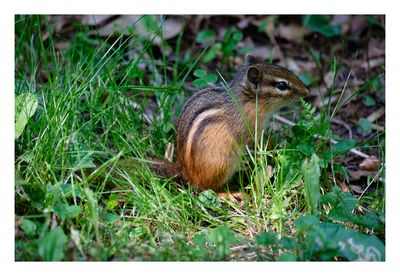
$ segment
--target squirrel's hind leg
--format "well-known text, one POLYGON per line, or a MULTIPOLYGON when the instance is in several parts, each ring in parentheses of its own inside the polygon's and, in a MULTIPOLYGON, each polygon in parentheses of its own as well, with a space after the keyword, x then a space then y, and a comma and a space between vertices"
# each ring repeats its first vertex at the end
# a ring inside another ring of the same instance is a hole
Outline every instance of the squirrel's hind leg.
POLYGON ((184 178, 190 183, 196 186, 202 190, 208 189, 212 189, 216 191, 220 190, 221 188, 237 170, 239 161, 236 141, 234 141, 233 137, 226 125, 222 122, 220 123, 215 123, 210 126, 207 126, 200 135, 196 137, 191 146, 191 153, 185 161, 186 166, 182 166, 184 178))

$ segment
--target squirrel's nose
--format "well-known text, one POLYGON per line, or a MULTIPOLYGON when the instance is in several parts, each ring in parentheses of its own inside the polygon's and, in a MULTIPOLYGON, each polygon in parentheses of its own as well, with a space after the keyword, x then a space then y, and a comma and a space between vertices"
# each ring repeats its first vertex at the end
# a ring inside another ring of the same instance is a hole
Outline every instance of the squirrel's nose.
POLYGON ((296 92, 297 95, 302 96, 306 96, 310 94, 310 89, 307 87, 302 88, 304 89, 298 89, 296 92))

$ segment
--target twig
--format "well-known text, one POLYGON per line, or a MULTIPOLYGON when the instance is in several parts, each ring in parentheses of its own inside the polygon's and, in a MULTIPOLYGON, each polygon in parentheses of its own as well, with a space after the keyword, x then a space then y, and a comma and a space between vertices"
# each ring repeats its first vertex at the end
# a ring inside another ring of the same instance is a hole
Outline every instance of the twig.
POLYGON ((232 247, 230 248, 231 250, 232 251, 245 250, 249 248, 250 248, 250 246, 246 244, 245 245, 241 245, 232 247))
POLYGON ((349 125, 347 124, 343 121, 339 119, 334 118, 333 117, 332 122, 339 124, 343 126, 348 130, 349 134, 349 139, 352 139, 352 131, 349 125))
POLYGON ((290 126, 294 126, 295 124, 295 123, 285 118, 280 116, 281 115, 273 114, 273 118, 278 121, 282 123, 286 124, 290 126))
POLYGON ((321 108, 322 107, 323 107, 329 103, 331 103, 331 104, 336 102, 338 98, 338 96, 337 95, 333 95, 329 100, 329 97, 327 97, 316 103, 317 107, 321 108))
POLYGON ((371 127, 372 129, 380 131, 384 131, 386 129, 384 127, 377 124, 373 124, 372 122, 371 127))
POLYGON ((367 120, 372 123, 376 121, 378 119, 383 115, 385 114, 385 107, 383 107, 379 109, 374 112, 367 117, 367 120))

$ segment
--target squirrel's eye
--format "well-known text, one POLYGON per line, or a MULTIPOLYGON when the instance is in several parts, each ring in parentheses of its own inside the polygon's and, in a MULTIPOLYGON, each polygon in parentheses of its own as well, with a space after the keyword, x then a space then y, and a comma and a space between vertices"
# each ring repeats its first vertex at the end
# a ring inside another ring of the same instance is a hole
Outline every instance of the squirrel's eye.
POLYGON ((279 81, 275 83, 275 87, 282 91, 287 90, 288 88, 288 83, 283 81, 279 81))

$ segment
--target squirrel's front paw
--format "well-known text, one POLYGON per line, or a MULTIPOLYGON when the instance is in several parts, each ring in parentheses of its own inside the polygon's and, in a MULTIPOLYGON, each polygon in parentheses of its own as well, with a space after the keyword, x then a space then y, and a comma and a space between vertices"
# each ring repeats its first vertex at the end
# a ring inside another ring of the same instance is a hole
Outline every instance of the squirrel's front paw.
POLYGON ((245 194, 242 192, 220 192, 216 194, 218 195, 218 197, 224 200, 229 200, 237 204, 242 207, 244 204, 244 200, 245 194))

